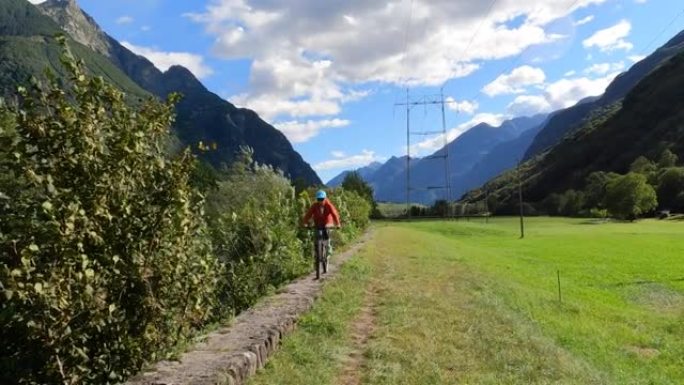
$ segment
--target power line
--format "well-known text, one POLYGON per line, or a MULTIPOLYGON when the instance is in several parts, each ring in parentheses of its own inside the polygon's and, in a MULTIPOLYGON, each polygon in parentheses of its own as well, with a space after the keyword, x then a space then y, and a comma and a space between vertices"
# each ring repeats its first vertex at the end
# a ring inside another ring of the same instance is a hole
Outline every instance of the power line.
MULTIPOLYGON (((498 79, 501 76, 513 70, 514 67, 518 65, 523 55, 529 47, 526 47, 519 52, 515 57, 509 66, 506 67, 494 77, 494 80, 498 79)), ((465 100, 471 100, 477 102, 481 100, 481 93, 479 89, 472 97, 465 100)), ((566 13, 576 6, 580 0, 575 0, 571 5, 567 7, 565 11, 566 13)))
POLYGON ((498 0, 493 0, 490 4, 487 11, 485 18, 482 19, 475 31, 471 37, 471 38, 465 49, 461 53, 460 57, 462 58, 468 52, 471 47, 473 42, 474 42, 475 38, 479 33, 484 24, 489 18, 494 7, 498 0))
POLYGON ((642 55, 649 50, 654 43, 677 21, 675 20, 679 19, 683 14, 684 16, 684 8, 680 13, 676 14, 674 18, 652 39, 641 51, 640 54, 643 54, 642 55))
MULTIPOLYGON (((410 1, 409 11, 406 28, 405 29, 404 51, 402 59, 402 74, 405 79, 407 78, 407 62, 409 43, 409 37, 411 30, 413 14, 413 10, 414 0, 410 1)), ((407 85, 408 83, 407 79, 406 81, 407 85)))

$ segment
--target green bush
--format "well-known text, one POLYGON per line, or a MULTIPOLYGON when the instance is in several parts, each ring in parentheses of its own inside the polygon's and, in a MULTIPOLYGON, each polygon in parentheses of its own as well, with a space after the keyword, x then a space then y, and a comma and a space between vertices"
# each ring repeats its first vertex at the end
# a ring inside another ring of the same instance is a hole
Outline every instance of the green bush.
POLYGON ((658 201, 662 209, 665 209, 680 212, 684 212, 684 167, 671 167, 662 169, 658 177, 657 191, 658 201))
POLYGON ((202 213, 202 201, 187 184, 194 159, 187 151, 172 159, 165 154, 175 97, 164 104, 151 100, 132 110, 125 103, 123 94, 101 80, 84 75, 81 65, 66 51, 62 60, 70 75, 70 82, 62 87, 54 80, 44 87, 34 83, 30 90, 22 90, 20 107, 0 107, 2 126, 0 138, 0 291, 0 383, 115 384, 139 369, 145 361, 153 359, 204 324, 212 313, 220 266, 211 254, 202 213))
POLYGON ((251 151, 245 149, 218 184, 218 188, 207 196, 207 216, 211 231, 214 252, 224 264, 226 272, 221 278, 220 298, 222 315, 233 314, 250 306, 259 298, 275 287, 305 273, 311 265, 305 255, 302 241, 298 237, 298 208, 290 182, 282 175, 269 167, 253 164, 251 151))
MULTIPOLYGON (((0 102, 0 384, 118 384, 150 361, 166 358, 175 347, 209 322, 220 320, 253 304, 262 294, 312 269, 308 238, 298 230, 300 217, 308 202, 296 197, 289 181, 278 171, 252 163, 250 151, 244 151, 237 162, 223 173, 201 165, 186 149, 169 156, 175 96, 165 103, 151 100, 129 107, 123 94, 99 78, 92 78, 83 73, 83 66, 65 49, 63 64, 70 75, 68 84, 60 84, 53 78, 45 87, 34 82, 30 90, 20 89, 20 105, 8 106, 0 102)), ((331 194, 346 227, 337 236, 346 243, 369 224, 370 203, 355 193, 339 189, 331 194)))

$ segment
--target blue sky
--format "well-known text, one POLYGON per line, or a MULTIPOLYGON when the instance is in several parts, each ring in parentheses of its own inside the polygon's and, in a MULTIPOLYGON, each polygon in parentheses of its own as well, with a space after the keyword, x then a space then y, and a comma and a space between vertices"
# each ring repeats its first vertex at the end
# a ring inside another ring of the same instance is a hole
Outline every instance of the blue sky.
MULTIPOLYGON (((496 124, 507 118, 550 111, 572 105, 584 97, 600 94, 615 76, 684 28, 684 4, 671 0, 411 0, 378 1, 356 0, 339 1, 301 0, 207 0, 185 1, 155 0, 79 0, 79 4, 108 33, 162 69, 176 63, 189 67, 209 89, 239 106, 251 108, 287 135, 307 162, 311 163, 325 182, 344 169, 360 167, 372 161, 406 153, 405 110, 393 105, 405 99, 408 86, 412 100, 439 93, 441 88, 451 102, 446 117, 450 140, 480 121, 496 124)), ((442 128, 438 108, 413 108, 411 123, 416 130, 442 128)), ((435 150, 444 138, 412 138, 412 154, 425 155, 435 150)))

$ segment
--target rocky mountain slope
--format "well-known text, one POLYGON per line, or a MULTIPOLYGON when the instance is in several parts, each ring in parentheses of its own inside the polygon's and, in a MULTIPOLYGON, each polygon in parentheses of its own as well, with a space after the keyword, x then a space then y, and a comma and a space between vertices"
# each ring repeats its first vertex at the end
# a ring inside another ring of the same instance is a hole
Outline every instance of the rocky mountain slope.
POLYGON ((253 147, 255 161, 279 168, 290 178, 303 180, 308 184, 321 184, 320 180, 309 164, 297 153, 284 135, 259 117, 254 111, 238 108, 208 90, 186 68, 174 67, 165 72, 160 71, 148 60, 131 52, 103 31, 92 18, 81 10, 75 0, 49 0, 36 7, 24 0, 1 0, 0 5, 0 87, 5 95, 11 96, 18 84, 25 84, 29 76, 40 76, 46 67, 59 74, 62 70, 59 63, 60 49, 52 37, 63 30, 72 38, 71 48, 76 56, 83 59, 94 74, 103 76, 130 95, 143 99, 151 94, 164 99, 170 92, 179 92, 185 96, 178 106, 175 131, 182 144, 194 146, 199 142, 216 144, 217 150, 199 154, 215 167, 230 163, 241 145, 253 147))

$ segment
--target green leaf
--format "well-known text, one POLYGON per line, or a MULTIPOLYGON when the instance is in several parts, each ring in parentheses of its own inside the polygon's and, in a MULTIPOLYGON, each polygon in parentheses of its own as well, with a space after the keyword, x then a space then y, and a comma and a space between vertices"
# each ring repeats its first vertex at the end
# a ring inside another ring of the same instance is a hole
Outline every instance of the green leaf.
POLYGON ((41 294, 43 293, 43 287, 42 283, 39 282, 34 284, 34 288, 36 292, 36 293, 41 294))
POLYGON ((10 290, 5 290, 4 292, 6 300, 11 300, 14 294, 14 291, 10 290))
POLYGON ((32 244, 29 246, 29 250, 33 252, 38 252, 39 250, 39 249, 38 245, 34 244, 32 244))
POLYGON ((46 201, 44 203, 43 201, 42 208, 46 211, 51 211, 53 208, 52 202, 46 201))

